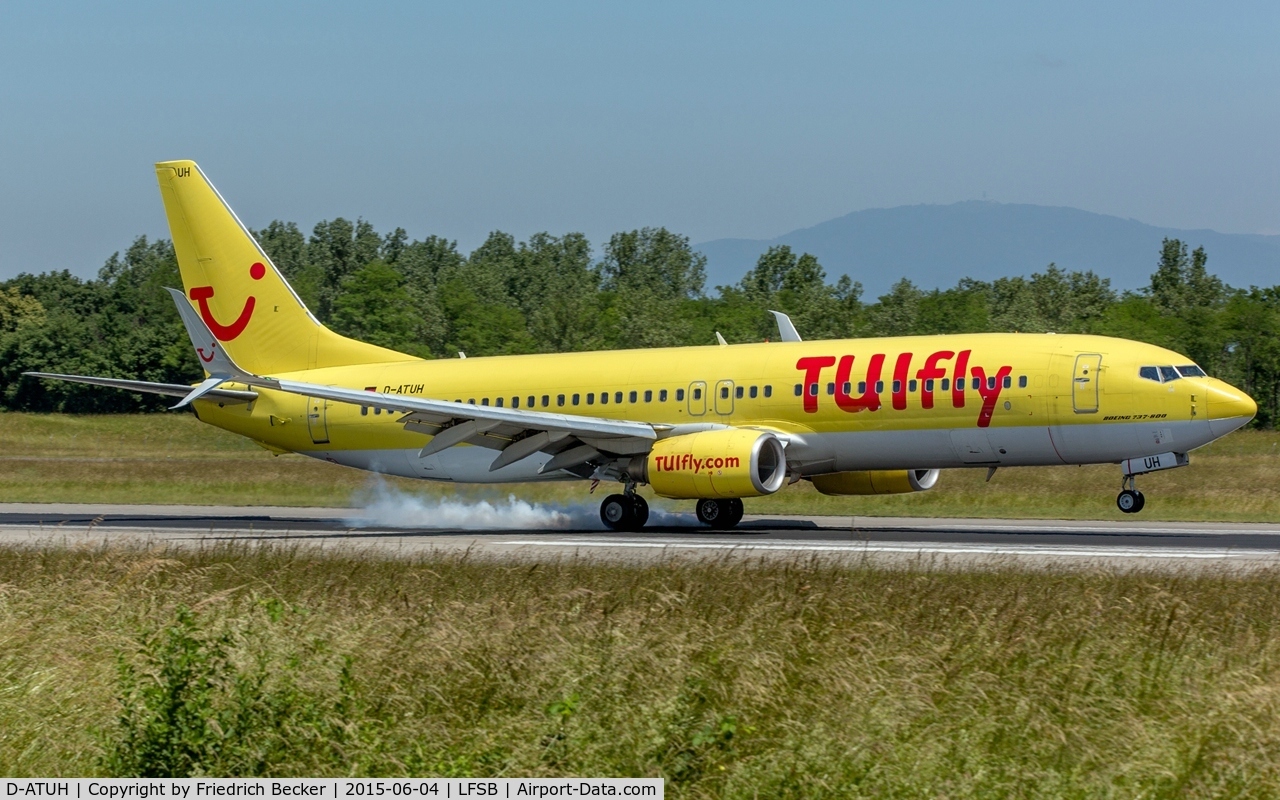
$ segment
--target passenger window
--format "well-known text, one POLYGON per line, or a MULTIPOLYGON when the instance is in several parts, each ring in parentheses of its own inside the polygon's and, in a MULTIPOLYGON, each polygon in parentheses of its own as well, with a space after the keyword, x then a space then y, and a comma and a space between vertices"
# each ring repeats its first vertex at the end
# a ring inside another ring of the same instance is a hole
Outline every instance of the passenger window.
POLYGON ((860 381, 858 384, 858 392, 861 396, 861 394, 866 394, 867 386, 866 381, 860 381))
POLYGON ((884 381, 878 381, 875 385, 875 390, 877 394, 883 393, 884 389, 884 381))
POLYGON ((794 393, 796 397, 802 396, 803 392, 803 388, 802 384, 795 384, 794 393))
POLYGON ((623 392, 619 391, 615 393, 614 399, 615 403, 620 404, 623 402, 623 392))
POLYGON ((580 395, 576 393, 572 395, 572 405, 577 406, 580 402, 580 395))
POLYGON ((586 398, 587 405, 594 405, 594 401, 595 397, 594 393, 587 393, 586 398))
POLYGON ((1157 382, 1161 382, 1160 373, 1159 368, 1154 366, 1144 366, 1140 368, 1139 373, 1141 378, 1157 382))
POLYGON ((829 396, 834 395, 835 391, 835 383, 827 383, 827 393, 829 396))
POLYGON ((1003 388, 1007 389, 1011 388, 1012 380, 1011 376, 1005 376, 1003 380, 1003 388))
POLYGON ((766 385, 764 388, 764 397, 768 398, 771 397, 772 389, 771 385, 766 385))
POLYGON ((735 390, 735 395, 736 399, 742 399, 744 395, 744 387, 738 386, 735 390))
POLYGON ((819 387, 817 383, 812 383, 814 384, 810 384, 808 392, 809 392, 809 396, 816 397, 819 391, 819 387))
POLYGON ((682 388, 676 390, 676 401, 680 402, 684 401, 685 394, 685 390, 682 388))
POLYGON ((934 379, 927 379, 924 384, 926 392, 934 392, 934 379))
POLYGON ((918 387, 917 380, 913 379, 909 381, 908 386, 909 392, 913 393, 917 391, 918 387))
POLYGON ((559 394, 557 397, 557 406, 563 407, 565 404, 565 395, 559 394))
POLYGON ((756 398, 758 393, 758 386, 751 386, 749 392, 750 398, 756 398))
POLYGON ((471 405, 475 405, 475 401, 476 402, 474 398, 469 398, 467 402, 471 405))
POLYGON ((489 398, 483 398, 481 402, 482 407, 483 406, 488 406, 489 404, 489 398))
POLYGON ((600 392, 600 400, 601 404, 608 404, 609 400, 609 392, 600 392))
POLYGON ((503 407, 504 403, 504 398, 500 397, 495 399, 495 407, 503 407))
POLYGON ((950 379, 942 378, 940 385, 940 390, 944 392, 949 391, 950 379))
MULTIPOLYGON (((549 399, 549 395, 543 395, 541 399, 541 404, 544 408, 550 406, 549 399)), ((563 403, 561 399, 561 406, 563 403)))
POLYGON ((1019 388, 1026 388, 1027 386, 1028 380, 1027 376, 1023 375, 1019 377, 1019 388))
POLYGON ((728 387, 720 387, 721 399, 728 399, 729 395, 729 391, 728 387))
POLYGON ((1180 377, 1175 369, 1171 366, 1160 366, 1160 372, 1164 383, 1176 380, 1180 377))
POLYGON ((850 394, 852 390, 852 386, 851 382, 844 382, 842 389, 842 393, 846 395, 850 394))
POLYGON ((659 390, 659 402, 666 402, 668 394, 667 390, 659 390))
POLYGON ((652 402, 653 394, 652 390, 645 390, 644 395, 644 402, 648 403, 652 402))
POLYGON ((379 407, 375 407, 374 412, 375 415, 381 415, 382 411, 383 410, 379 407))
POLYGON ((996 388, 996 376, 989 376, 987 379, 987 388, 992 389, 996 388))
POLYGON ((520 405, 520 400, 519 396, 513 396, 511 402, 511 408, 518 409, 520 405))
POLYGON ((1179 373, 1184 377, 1208 377, 1202 369, 1195 365, 1181 365, 1176 368, 1179 373))
POLYGON ((363 416, 367 416, 369 410, 367 406, 362 406, 361 409, 361 415, 363 416))
POLYGON ((536 404, 535 401, 536 400, 535 396, 527 396, 527 407, 534 408, 536 404))
POLYGON ((894 380, 892 383, 892 392, 896 394, 901 392, 901 387, 902 385, 900 380, 894 380))
POLYGON ((702 400, 702 390, 699 386, 699 388, 693 389, 692 395, 692 399, 697 400, 702 400))
POLYGON ((629 394, 629 402, 636 403, 638 398, 638 394, 636 390, 632 390, 629 394))

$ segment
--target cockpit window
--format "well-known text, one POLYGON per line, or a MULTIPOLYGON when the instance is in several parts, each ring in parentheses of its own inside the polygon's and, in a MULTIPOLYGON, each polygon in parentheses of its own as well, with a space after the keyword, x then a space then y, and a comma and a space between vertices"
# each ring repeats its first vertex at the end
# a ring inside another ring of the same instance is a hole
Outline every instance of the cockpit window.
POLYGON ((1141 378, 1157 382, 1161 382, 1159 368, 1155 366, 1142 366, 1140 369, 1140 376, 1141 378))
POLYGON ((1205 372, 1202 369, 1195 365, 1181 365, 1177 367, 1177 371, 1184 377, 1207 377, 1205 372))
POLYGON ((1164 382, 1168 382, 1176 380, 1181 377, 1175 369, 1171 366, 1161 366, 1160 369, 1161 375, 1164 382))

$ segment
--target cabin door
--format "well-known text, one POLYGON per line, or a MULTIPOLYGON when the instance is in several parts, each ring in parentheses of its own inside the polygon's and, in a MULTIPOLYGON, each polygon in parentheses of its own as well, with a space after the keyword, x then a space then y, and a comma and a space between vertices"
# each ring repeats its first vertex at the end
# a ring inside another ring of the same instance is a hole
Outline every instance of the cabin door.
POLYGON ((1099 407, 1099 380, 1100 364, 1102 356, 1098 354, 1081 354, 1076 357, 1073 376, 1072 389, 1073 406, 1075 414, 1096 413, 1099 407))
POLYGON ((307 402, 307 420, 308 428, 313 444, 326 444, 330 442, 327 424, 327 409, 328 401, 324 399, 308 397, 307 402))

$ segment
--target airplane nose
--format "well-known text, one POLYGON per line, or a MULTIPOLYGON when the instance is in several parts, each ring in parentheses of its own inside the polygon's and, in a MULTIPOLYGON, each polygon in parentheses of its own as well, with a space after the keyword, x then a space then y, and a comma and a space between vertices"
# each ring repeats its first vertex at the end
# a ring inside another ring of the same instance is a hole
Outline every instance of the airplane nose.
POLYGON ((1248 423, 1257 414, 1257 403, 1244 392, 1230 385, 1217 380, 1209 388, 1207 399, 1207 407, 1210 429, 1215 437, 1221 437, 1248 423))

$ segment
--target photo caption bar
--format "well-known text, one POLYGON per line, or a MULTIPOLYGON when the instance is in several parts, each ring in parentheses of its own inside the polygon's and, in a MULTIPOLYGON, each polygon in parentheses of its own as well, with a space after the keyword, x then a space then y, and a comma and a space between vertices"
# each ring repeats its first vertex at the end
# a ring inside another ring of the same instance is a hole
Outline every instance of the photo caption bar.
POLYGON ((149 800, 153 798, 175 798, 182 800, 255 797, 344 799, 349 798, 427 798, 431 800, 451 800, 455 798, 588 798, 593 797, 664 798, 664 780, 659 778, 504 778, 482 779, 437 778, 417 779, 332 779, 138 778, 113 779, 4 779, 3 798, 74 798, 78 800, 149 800))

